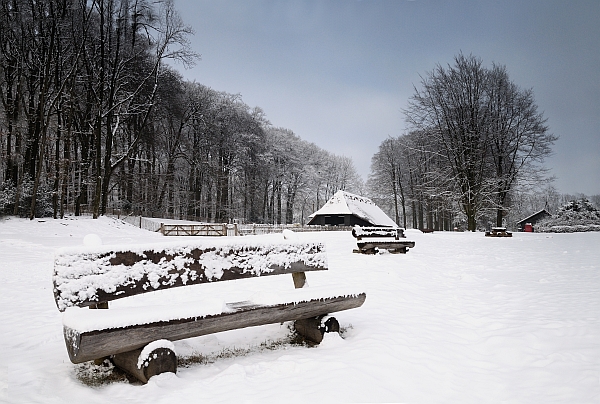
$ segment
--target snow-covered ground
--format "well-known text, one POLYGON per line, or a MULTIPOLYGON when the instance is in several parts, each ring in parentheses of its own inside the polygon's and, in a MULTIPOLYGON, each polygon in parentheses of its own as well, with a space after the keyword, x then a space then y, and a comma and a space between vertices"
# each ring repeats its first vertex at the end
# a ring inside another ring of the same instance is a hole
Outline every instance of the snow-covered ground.
MULTIPOLYGON (((330 271, 307 273, 308 285, 347 282, 368 292, 363 307, 335 314, 345 330, 343 339, 330 333, 319 347, 311 348, 290 343, 288 324, 258 327, 174 342, 179 356, 206 360, 151 379, 147 385, 135 385, 122 381, 91 387, 81 381, 94 367, 70 364, 62 335, 62 314, 57 310, 52 293, 53 256, 55 248, 81 245, 86 234, 95 233, 107 244, 159 243, 167 238, 111 219, 22 220, 13 218, 0 220, 0 403, 79 403, 284 402, 356 402, 477 403, 487 402, 560 403, 600 403, 600 233, 551 234, 514 233, 512 238, 489 238, 480 233, 420 232, 408 230, 406 236, 417 244, 408 254, 354 255, 355 239, 347 232, 297 233, 299 241, 320 241, 326 244, 330 271)), ((209 297, 238 293, 233 289, 242 287, 271 289, 293 287, 291 276, 279 276, 188 287, 136 297, 134 303, 176 299, 195 292, 209 297)), ((254 236, 280 241, 280 235, 254 236)))

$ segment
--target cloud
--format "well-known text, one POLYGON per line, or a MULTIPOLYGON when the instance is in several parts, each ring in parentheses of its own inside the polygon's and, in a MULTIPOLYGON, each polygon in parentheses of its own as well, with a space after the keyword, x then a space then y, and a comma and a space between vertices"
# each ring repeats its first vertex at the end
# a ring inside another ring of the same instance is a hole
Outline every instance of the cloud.
POLYGON ((193 40, 196 51, 204 56, 194 69, 183 73, 185 77, 229 93, 241 93, 245 102, 263 109, 273 124, 291 129, 301 137, 332 152, 352 157, 360 173, 366 177, 372 156, 384 138, 402 134, 404 125, 401 111, 422 76, 439 64, 452 63, 453 57, 460 51, 482 57, 485 66, 495 62, 506 66, 512 80, 524 88, 533 88, 537 104, 548 120, 550 130, 561 138, 555 147, 556 156, 547 161, 559 179, 558 190, 572 189, 587 193, 600 193, 600 183, 596 176, 573 175, 584 171, 600 172, 600 132, 600 25, 596 22, 600 9, 600 2, 567 2, 555 0, 449 3, 441 2, 323 2, 301 1, 286 2, 229 0, 225 2, 178 0, 176 4, 186 21, 194 26, 196 34, 193 40))

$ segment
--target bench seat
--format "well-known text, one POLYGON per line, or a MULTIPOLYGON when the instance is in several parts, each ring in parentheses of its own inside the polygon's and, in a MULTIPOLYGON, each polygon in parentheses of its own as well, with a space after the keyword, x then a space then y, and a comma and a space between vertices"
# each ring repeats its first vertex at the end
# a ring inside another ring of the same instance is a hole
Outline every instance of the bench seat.
POLYGON ((70 308, 66 310, 63 317, 64 332, 69 358, 75 364, 106 356, 138 349, 157 339, 166 339, 172 341, 235 329, 315 317, 325 313, 335 312, 360 307, 366 299, 366 294, 351 289, 334 291, 330 288, 320 287, 292 289, 287 293, 263 295, 258 300, 226 303, 215 301, 210 302, 202 301, 197 304, 187 304, 179 306, 157 306, 133 307, 105 310, 92 310, 81 308, 70 308))
POLYGON ((409 248, 414 248, 415 244, 415 241, 405 240, 400 241, 392 240, 381 240, 379 241, 371 241, 357 242, 357 246, 360 252, 367 253, 376 253, 378 249, 384 249, 389 251, 393 253, 406 253, 409 248))

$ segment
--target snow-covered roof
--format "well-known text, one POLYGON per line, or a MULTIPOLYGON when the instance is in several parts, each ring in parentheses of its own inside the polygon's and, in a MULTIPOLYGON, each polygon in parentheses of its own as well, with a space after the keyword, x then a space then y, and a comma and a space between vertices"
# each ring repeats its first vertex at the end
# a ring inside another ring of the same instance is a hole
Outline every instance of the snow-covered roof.
POLYGON ((545 212, 547 215, 552 216, 549 212, 546 211, 546 209, 543 209, 539 211, 517 222, 518 223, 522 223, 530 220, 536 216, 541 214, 545 212))
POLYGON ((340 190, 333 195, 323 207, 309 216, 310 219, 318 215, 335 215, 352 214, 376 226, 386 226, 397 227, 399 226, 374 203, 368 198, 360 196, 344 191, 340 190))

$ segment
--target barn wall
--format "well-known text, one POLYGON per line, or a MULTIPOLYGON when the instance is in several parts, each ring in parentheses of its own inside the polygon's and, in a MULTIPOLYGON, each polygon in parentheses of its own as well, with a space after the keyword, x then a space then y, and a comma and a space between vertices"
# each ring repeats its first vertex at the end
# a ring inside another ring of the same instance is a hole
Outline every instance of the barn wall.
POLYGON ((534 225, 540 220, 545 218, 549 216, 551 216, 547 211, 543 210, 543 211, 539 212, 532 216, 517 223, 518 231, 523 231, 524 227, 526 223, 530 223, 534 225))
POLYGON ((353 215, 347 215, 346 220, 347 226, 353 226, 357 225, 359 226, 366 227, 373 226, 373 224, 364 220, 353 215))
POLYGON ((309 225, 319 225, 342 226, 373 226, 373 224, 353 215, 347 214, 345 215, 319 215, 315 216, 312 220, 307 223, 309 225))

